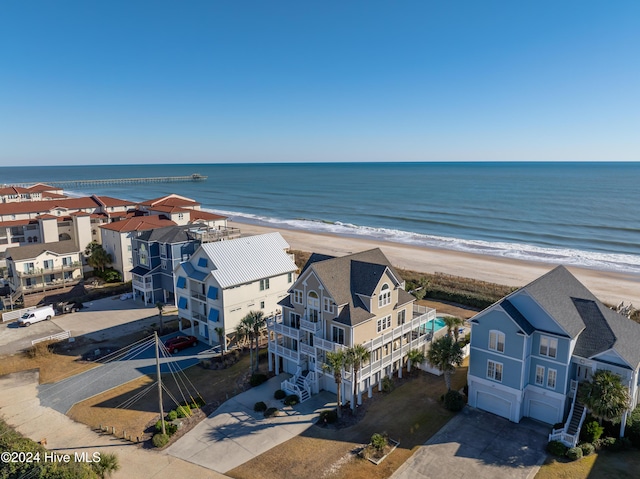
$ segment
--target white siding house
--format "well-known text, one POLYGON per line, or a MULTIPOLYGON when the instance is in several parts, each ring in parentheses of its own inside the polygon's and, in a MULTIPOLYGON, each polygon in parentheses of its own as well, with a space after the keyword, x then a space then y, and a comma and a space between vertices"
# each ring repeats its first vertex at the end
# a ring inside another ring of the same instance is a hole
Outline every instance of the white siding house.
MULTIPOLYGON (((174 287, 176 304, 180 319, 189 321, 188 331, 213 345, 220 342, 225 346, 216 333, 215 328, 223 327, 226 335, 234 332, 241 319, 251 311, 262 311, 266 317, 276 314, 279 310, 278 302, 288 294, 287 290, 293 283, 297 269, 292 255, 287 252, 289 245, 278 232, 200 245, 189 260, 179 264, 174 271, 174 287)), ((185 326, 181 323, 181 329, 185 326)))

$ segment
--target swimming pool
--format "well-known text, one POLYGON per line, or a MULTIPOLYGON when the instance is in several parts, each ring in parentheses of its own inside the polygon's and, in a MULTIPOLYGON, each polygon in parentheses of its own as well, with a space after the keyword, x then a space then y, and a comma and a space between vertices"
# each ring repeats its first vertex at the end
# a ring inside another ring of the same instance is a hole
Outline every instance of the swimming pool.
POLYGON ((422 333, 423 332, 435 332, 447 326, 446 325, 443 317, 436 317, 436 319, 434 320, 429 320, 423 327, 422 333))

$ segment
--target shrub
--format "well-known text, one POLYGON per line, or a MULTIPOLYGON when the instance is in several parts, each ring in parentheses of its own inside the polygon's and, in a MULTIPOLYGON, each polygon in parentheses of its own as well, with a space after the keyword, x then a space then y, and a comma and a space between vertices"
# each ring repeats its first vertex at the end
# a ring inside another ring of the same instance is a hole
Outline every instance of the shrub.
POLYGON ((250 386, 255 387, 266 382, 268 378, 265 374, 260 373, 256 373, 252 375, 250 379, 250 386))
POLYGON ((567 450, 566 455, 570 460, 574 461, 582 458, 583 457, 583 453, 581 448, 579 447, 574 447, 567 450))
POLYGON ((382 388, 383 392, 387 393, 391 392, 394 388, 394 384, 392 378, 388 376, 385 376, 382 380, 382 388))
POLYGON ((583 456, 587 456, 591 455, 594 451, 595 449, 592 443, 583 443, 579 446, 582 450, 583 456))
POLYGON ((377 433, 374 433, 371 438, 371 445, 376 449, 380 451, 384 449, 384 448, 387 444, 387 438, 381 434, 377 433))
POLYGON ((274 398, 278 400, 284 399, 287 395, 286 392, 280 389, 277 389, 274 394, 274 398))
POLYGON ((452 390, 447 392, 444 396, 444 404, 445 408, 451 411, 456 412, 461 411, 465 404, 465 398, 462 394, 454 390, 452 390))
POLYGON ((614 439, 614 441, 609 447, 610 450, 615 451, 621 451, 630 448, 632 445, 631 441, 626 437, 621 437, 623 438, 606 438, 609 439, 614 439))
POLYGON ((553 455, 561 457, 561 456, 565 456, 566 453, 568 449, 564 444, 559 441, 550 441, 547 446, 547 452, 548 452, 553 455))
POLYGON ((331 424, 337 421, 338 418, 336 410, 332 409, 333 410, 325 410, 320 412, 319 418, 319 422, 325 424, 331 424))
POLYGON ((284 404, 287 406, 293 406, 299 403, 300 401, 298 396, 294 394, 292 395, 288 395, 284 400, 284 404))
POLYGON ((263 412, 267 410, 267 405, 262 401, 258 401, 260 402, 256 402, 254 406, 254 411, 259 412, 263 412))
POLYGON ((586 442, 593 443, 597 441, 601 436, 604 430, 604 428, 596 421, 590 421, 583 426, 581 433, 581 438, 586 442))
POLYGON ((191 417, 191 409, 189 405, 181 405, 176 408, 177 416, 179 418, 191 417))
POLYGON ((266 409, 264 412, 264 417, 268 418, 277 416, 278 414, 278 409, 274 407, 273 407, 266 409))
POLYGON ((177 411, 173 410, 171 410, 167 415, 166 420, 169 421, 173 421, 177 419, 178 415, 177 411))
POLYGON ((604 437, 594 441, 594 445, 596 449, 604 449, 614 447, 616 442, 616 438, 612 437, 604 437))
MULTIPOLYGON (((177 430, 177 425, 164 421, 166 434, 169 436, 173 435, 177 430)), ((162 430, 162 421, 158 420, 155 425, 155 429, 159 434, 162 430)))
POLYGON ((152 441, 153 445, 157 448, 161 448, 165 446, 169 441, 169 435, 165 434, 158 433, 153 436, 152 441))

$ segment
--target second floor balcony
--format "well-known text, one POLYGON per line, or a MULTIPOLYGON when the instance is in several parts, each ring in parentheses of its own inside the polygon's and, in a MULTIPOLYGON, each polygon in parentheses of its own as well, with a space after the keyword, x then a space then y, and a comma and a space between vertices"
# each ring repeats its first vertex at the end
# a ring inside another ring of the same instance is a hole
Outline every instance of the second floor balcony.
POLYGON ((267 327, 268 331, 272 331, 278 334, 294 339, 299 340, 302 336, 302 332, 301 330, 284 324, 281 315, 280 315, 267 319, 267 327))

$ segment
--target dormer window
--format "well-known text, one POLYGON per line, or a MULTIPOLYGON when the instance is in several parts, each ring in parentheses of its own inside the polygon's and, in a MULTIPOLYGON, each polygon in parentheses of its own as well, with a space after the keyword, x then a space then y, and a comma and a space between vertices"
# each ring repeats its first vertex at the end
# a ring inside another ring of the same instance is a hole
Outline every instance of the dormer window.
POLYGON ((334 312, 334 305, 331 299, 332 298, 327 298, 325 297, 323 303, 324 301, 324 311, 333 314, 334 312))
POLYGON ((385 283, 382 287, 378 298, 378 307, 380 308, 385 306, 391 303, 391 291, 388 284, 385 283))

